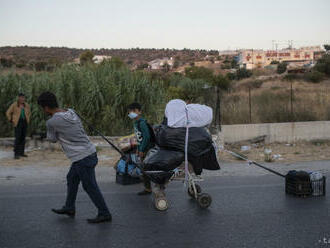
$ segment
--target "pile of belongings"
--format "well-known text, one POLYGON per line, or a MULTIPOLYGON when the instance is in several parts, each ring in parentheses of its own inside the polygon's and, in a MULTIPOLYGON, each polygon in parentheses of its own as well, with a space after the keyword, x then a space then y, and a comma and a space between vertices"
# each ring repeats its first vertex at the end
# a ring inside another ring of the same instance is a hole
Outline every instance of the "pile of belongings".
POLYGON ((125 155, 127 156, 120 158, 115 167, 117 174, 122 175, 128 175, 135 178, 139 178, 142 174, 141 170, 135 164, 139 162, 136 154, 134 153, 126 153, 125 155), (126 158, 129 156, 129 159, 126 158))
POLYGON ((132 134, 128 136, 121 137, 118 142, 119 146, 120 149, 124 152, 132 151, 132 150, 136 149, 137 145, 137 142, 135 134, 132 134))
POLYGON ((200 175, 203 169, 214 170, 219 170, 220 168, 217 158, 216 151, 217 150, 212 140, 212 138, 206 127, 207 125, 211 124, 213 116, 213 112, 211 108, 207 106, 198 104, 190 104, 186 105, 184 101, 176 99, 169 102, 166 107, 165 112, 165 120, 163 124, 155 127, 156 147, 150 150, 144 160, 144 169, 151 171, 170 171, 181 165, 185 159, 185 151, 187 123, 189 127, 188 144, 188 160, 192 166, 196 175, 200 175))

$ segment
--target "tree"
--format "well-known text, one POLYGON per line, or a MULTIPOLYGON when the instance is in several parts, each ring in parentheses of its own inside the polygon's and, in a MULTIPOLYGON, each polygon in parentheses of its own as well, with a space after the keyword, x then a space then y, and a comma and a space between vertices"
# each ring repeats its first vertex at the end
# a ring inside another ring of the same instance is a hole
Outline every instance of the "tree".
POLYGON ((193 79, 202 79, 206 81, 207 82, 211 83, 213 79, 213 70, 208 68, 203 67, 199 67, 193 66, 191 67, 189 67, 185 68, 185 74, 188 78, 193 79))
POLYGON ((173 66, 173 68, 178 68, 180 65, 180 61, 177 59, 175 59, 173 66))
POLYGON ((146 63, 142 63, 137 66, 137 70, 142 70, 147 69, 149 65, 146 63))
POLYGON ((230 80, 235 80, 236 78, 236 74, 234 73, 230 72, 226 74, 226 77, 230 80))
POLYGON ((113 57, 110 59, 110 63, 117 69, 124 67, 125 67, 126 64, 125 63, 122 59, 121 61, 121 58, 117 57, 113 57))
POLYGON ((231 68, 237 68, 238 66, 237 60, 236 59, 232 59, 231 64, 231 68))
POLYGON ((287 69, 287 63, 281 62, 283 63, 279 63, 277 67, 277 73, 279 74, 283 74, 287 69))
POLYGON ((328 76, 330 76, 330 54, 325 54, 322 58, 318 60, 316 66, 315 64, 314 70, 318 71, 319 72, 326 74, 328 76))
POLYGON ((216 100, 215 119, 215 125, 217 130, 221 131, 221 113, 220 104, 221 90, 228 90, 230 87, 231 82, 228 79, 228 78, 220 74, 219 75, 213 76, 212 84, 215 86, 216 90, 216 100))
POLYGON ((330 44, 325 44, 324 47, 325 50, 328 51, 330 50, 330 44))
POLYGON ((252 76, 252 72, 251 71, 246 69, 247 68, 241 68, 237 70, 236 73, 236 79, 238 80, 246 78, 250 78, 248 77, 252 76))
POLYGON ((169 64, 168 63, 164 63, 164 65, 162 67, 162 71, 166 73, 170 71, 171 68, 169 64))
POLYGON ((44 61, 37 61, 36 63, 35 61, 34 67, 36 71, 42 71, 46 70, 47 66, 47 63, 44 61))
POLYGON ((93 63, 93 59, 94 55, 90 50, 88 50, 84 52, 80 55, 80 64, 83 64, 81 65, 88 63, 93 63))
POLYGON ((0 62, 1 66, 10 68, 14 64, 12 59, 10 58, 0 58, 0 62))

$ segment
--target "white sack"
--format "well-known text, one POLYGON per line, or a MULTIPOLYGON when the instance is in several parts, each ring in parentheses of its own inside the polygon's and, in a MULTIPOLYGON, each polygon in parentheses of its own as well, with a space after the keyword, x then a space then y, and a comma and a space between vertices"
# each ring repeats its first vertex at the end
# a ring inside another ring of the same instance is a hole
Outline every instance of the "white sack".
POLYGON ((187 114, 186 110, 188 111, 189 127, 203 127, 211 124, 213 117, 213 113, 212 108, 205 105, 195 104, 190 104, 186 105, 186 103, 180 99, 176 99, 171 101, 166 105, 165 114, 167 119, 167 123, 169 127, 177 128, 180 127, 186 127, 187 121, 187 114))

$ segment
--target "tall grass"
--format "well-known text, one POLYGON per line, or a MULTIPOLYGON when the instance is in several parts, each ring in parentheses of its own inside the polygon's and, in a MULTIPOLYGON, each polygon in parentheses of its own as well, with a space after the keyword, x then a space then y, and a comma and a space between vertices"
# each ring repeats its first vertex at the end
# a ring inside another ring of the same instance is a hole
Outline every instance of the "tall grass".
MULTIPOLYGON (((330 120, 330 92, 327 86, 319 86, 311 84, 308 86, 303 86, 298 84, 293 88, 291 105, 291 95, 290 86, 283 87, 275 87, 251 90, 251 123, 289 122, 294 121, 305 121, 330 120)), ((225 94, 222 100, 222 119, 224 124, 239 124, 250 123, 250 115, 249 96, 247 91, 239 90, 241 91, 225 94)))
MULTIPOLYGON (((140 102, 143 106, 144 115, 150 123, 158 123, 163 119, 165 105, 169 99, 178 98, 187 98, 196 103, 206 104, 215 109, 216 93, 213 87, 205 87, 206 83, 202 80, 193 80, 177 75, 164 80, 149 73, 140 71, 132 72, 124 66, 108 61, 100 65, 88 64, 84 66, 70 65, 65 65, 50 73, 46 72, 19 75, 14 72, 0 76, 0 136, 13 136, 13 129, 5 117, 5 112, 12 102, 16 101, 17 94, 22 91, 27 97, 27 102, 31 105, 32 115, 29 132, 44 131, 46 117, 37 104, 37 98, 44 91, 52 91, 57 95, 60 106, 74 108, 92 124, 107 135, 123 135, 132 132, 132 124, 127 115, 126 106, 134 101, 140 102)), ((251 88, 251 115, 252 123, 299 121, 330 120, 330 92, 325 85, 307 84, 300 81, 295 84, 292 102, 293 109, 291 113, 290 86, 284 82, 271 87, 263 86, 269 82, 250 81, 247 87, 237 87, 227 92, 221 92, 221 110, 222 124, 237 124, 250 123, 250 113, 248 88, 251 88)))
POLYGON ((0 76, 0 136, 11 136, 12 132, 12 128, 5 118, 5 112, 11 103, 15 101, 19 92, 24 92, 27 97, 27 101, 31 106, 32 113, 30 127, 31 132, 44 130, 46 117, 37 104, 37 98, 44 91, 52 91, 57 95, 59 103, 62 107, 68 107, 73 108, 84 116, 93 125, 108 135, 119 135, 128 133, 131 129, 131 122, 127 116, 127 105, 134 101, 140 102, 143 106, 143 111, 150 122, 156 122, 160 121, 162 111, 167 100, 167 96, 160 80, 152 80, 146 73, 129 71, 126 67, 117 68, 113 63, 108 62, 101 65, 87 65, 82 67, 75 65, 66 65, 58 69, 52 73, 37 73, 30 75, 23 75, 11 74, 0 76))

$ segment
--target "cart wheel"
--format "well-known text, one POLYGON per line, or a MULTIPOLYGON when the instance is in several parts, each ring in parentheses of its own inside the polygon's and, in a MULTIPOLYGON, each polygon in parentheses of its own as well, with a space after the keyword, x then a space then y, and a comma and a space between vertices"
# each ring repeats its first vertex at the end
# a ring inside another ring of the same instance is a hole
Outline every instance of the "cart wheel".
POLYGON ((155 198, 155 208, 160 211, 164 211, 168 209, 168 203, 166 198, 164 197, 158 197, 160 198, 155 198))
POLYGON ((203 194, 200 194, 197 198, 198 205, 202 208, 207 208, 211 205, 212 199, 210 195, 206 193, 201 193, 203 194))
MULTIPOLYGON (((193 186, 189 186, 188 189, 188 195, 193 198, 195 198, 194 189, 193 191, 193 186)), ((196 190, 198 195, 199 194, 202 192, 201 186, 200 188, 200 185, 196 184, 195 184, 196 190)))

